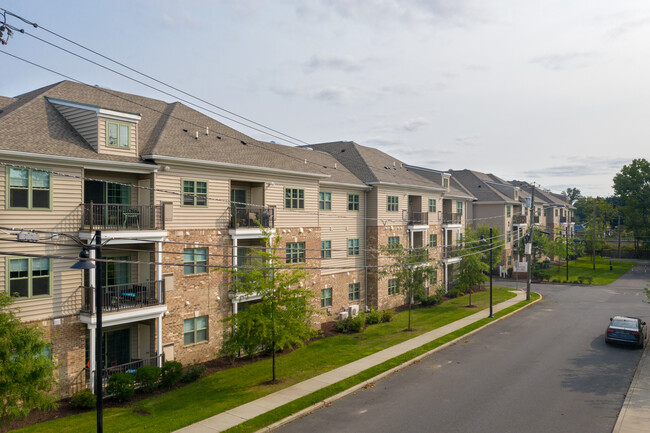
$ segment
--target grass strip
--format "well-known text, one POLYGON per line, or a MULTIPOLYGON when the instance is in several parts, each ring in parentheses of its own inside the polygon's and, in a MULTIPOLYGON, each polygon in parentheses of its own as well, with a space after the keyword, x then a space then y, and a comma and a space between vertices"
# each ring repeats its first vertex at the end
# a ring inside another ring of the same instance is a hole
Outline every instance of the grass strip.
POLYGON ((539 294, 531 292, 531 300, 523 301, 494 314, 494 319, 486 318, 480 320, 417 348, 363 371, 352 377, 348 378, 307 395, 225 431, 225 433, 244 433, 255 432, 300 411, 374 377, 401 365, 413 359, 475 330, 499 318, 511 313, 540 298, 539 294))
MULTIPOLYGON (((636 262, 624 261, 618 261, 597 256, 595 261, 596 267, 594 271, 591 257, 582 257, 575 261, 569 261, 569 283, 578 283, 582 280, 583 283, 595 285, 606 285, 618 279, 630 269, 636 265, 636 262)), ((556 268, 550 279, 551 282, 566 282, 566 266, 563 265, 556 268)))

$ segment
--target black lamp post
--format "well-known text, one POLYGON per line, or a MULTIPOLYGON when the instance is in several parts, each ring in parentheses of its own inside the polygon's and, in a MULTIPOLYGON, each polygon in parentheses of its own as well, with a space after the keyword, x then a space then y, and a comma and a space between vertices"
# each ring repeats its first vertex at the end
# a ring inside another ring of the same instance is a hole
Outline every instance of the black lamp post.
POLYGON ((97 322, 96 323, 97 332, 95 344, 96 351, 95 356, 95 392, 97 399, 96 405, 97 417, 97 433, 103 433, 103 393, 102 382, 103 360, 102 354, 103 348, 102 320, 103 300, 103 293, 101 273, 102 271, 101 261, 96 260, 102 258, 101 231, 97 230, 95 234, 95 245, 88 246, 84 246, 79 255, 80 260, 70 268, 83 270, 95 268, 95 305, 97 322), (95 249, 95 260, 89 260, 88 249, 95 249))
MULTIPOLYGON (((490 293, 489 314, 489 318, 493 318, 493 294, 492 267, 493 263, 492 246, 492 236, 493 230, 490 226, 489 233, 489 244, 490 248, 489 269, 490 293)), ((481 241, 485 243, 484 235, 481 235, 481 241)))

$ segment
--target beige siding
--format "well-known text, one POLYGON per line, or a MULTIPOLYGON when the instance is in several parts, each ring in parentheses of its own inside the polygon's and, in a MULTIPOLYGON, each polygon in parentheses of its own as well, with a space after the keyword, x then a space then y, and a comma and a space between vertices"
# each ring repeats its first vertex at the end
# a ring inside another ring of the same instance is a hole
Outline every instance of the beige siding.
POLYGON ((124 156, 131 156, 138 157, 138 143, 137 124, 133 123, 118 121, 117 122, 129 125, 130 139, 129 143, 130 147, 127 149, 123 149, 107 146, 107 124, 108 120, 99 117, 98 122, 98 152, 104 154, 124 156))
POLYGON ((404 188, 380 185, 377 189, 377 216, 379 220, 378 225, 397 226, 406 225, 408 221, 404 220, 403 213, 406 214, 408 207, 408 194, 417 195, 422 195, 422 191, 409 191, 408 189, 404 188), (398 201, 399 209, 397 212, 387 211, 387 196, 397 196, 399 200, 398 201))
MULTIPOLYGON (((15 301, 14 306, 19 309, 17 316, 24 321, 39 320, 78 314, 82 299, 82 271, 69 269, 75 260, 56 259, 52 258, 52 273, 51 296, 40 297, 31 299, 24 299, 15 301)), ((80 249, 76 246, 38 245, 0 241, 2 252, 16 252, 43 255, 59 255, 73 258, 78 256, 80 249)), ((7 259, 13 257, 2 255, 0 259, 0 280, 3 284, 0 290, 6 291, 8 287, 7 259)), ((70 244, 68 240, 60 242, 70 244)))
POLYGON ((53 104, 57 109, 80 135, 96 150, 98 146, 97 140, 98 138, 97 115, 94 111, 86 110, 80 108, 61 105, 57 104, 53 104))
MULTIPOLYGON (((7 169, 3 168, 0 171, 0 202, 3 209, 0 213, 0 226, 19 227, 44 230, 52 230, 68 232, 78 231, 81 219, 81 204, 83 200, 81 179, 59 175, 53 173, 51 177, 52 192, 51 197, 51 209, 47 210, 10 209, 7 197, 7 169)), ((70 175, 79 176, 83 173, 80 168, 28 163, 30 167, 40 168, 70 175)))
MULTIPOLYGON (((321 260, 321 266, 325 268, 340 267, 347 269, 361 268, 364 264, 365 231, 364 222, 365 203, 363 190, 348 189, 340 187, 321 186, 321 191, 332 193, 332 209, 328 211, 320 210, 321 240, 330 240, 332 244, 332 259, 321 260), (359 238, 360 254, 357 258, 347 256, 347 239, 359 238), (347 199, 348 193, 360 194, 360 211, 347 211, 347 199)), ((343 269, 322 269, 321 274, 340 273, 343 269)))
POLYGON ((230 183, 265 183, 264 196, 264 206, 276 206, 275 223, 276 227, 314 227, 318 225, 318 180, 294 178, 287 176, 271 176, 254 172, 188 167, 177 165, 169 165, 169 171, 159 171, 155 178, 155 202, 173 202, 173 219, 165 223, 168 230, 188 228, 227 228, 229 223, 230 183), (204 180, 208 182, 208 202, 207 207, 181 206, 182 179, 204 180), (284 209, 284 187, 305 189, 305 209, 284 209))

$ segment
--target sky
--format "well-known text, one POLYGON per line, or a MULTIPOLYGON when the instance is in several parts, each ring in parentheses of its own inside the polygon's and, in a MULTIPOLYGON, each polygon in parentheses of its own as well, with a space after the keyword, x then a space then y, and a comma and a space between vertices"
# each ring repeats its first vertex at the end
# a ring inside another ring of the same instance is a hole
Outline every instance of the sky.
MULTIPOLYGON (((612 177, 635 158, 650 159, 650 85, 650 2, 630 0, 530 1, 504 0, 302 0, 211 0, 113 0, 109 2, 0 0, 1 7, 43 27, 35 29, 10 16, 7 22, 34 35, 109 65, 106 61, 51 35, 49 30, 206 101, 308 143, 348 140, 380 149, 409 164, 443 170, 465 168, 494 174, 506 180, 526 180, 556 192, 576 187, 585 195, 612 195, 612 177)), ((69 55, 26 34, 16 34, 0 49, 86 83, 172 102, 186 96, 168 96, 69 55)), ((59 81, 64 78, 0 53, 0 96, 14 96, 59 81)), ((257 139, 289 143, 211 114, 209 115, 257 139)), ((136 78, 135 74, 111 64, 125 74, 136 78)))

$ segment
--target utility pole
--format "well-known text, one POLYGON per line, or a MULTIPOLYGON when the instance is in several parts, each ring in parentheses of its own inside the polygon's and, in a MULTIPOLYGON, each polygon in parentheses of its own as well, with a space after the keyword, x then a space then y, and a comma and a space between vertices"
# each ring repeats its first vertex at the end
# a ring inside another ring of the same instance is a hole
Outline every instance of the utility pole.
POLYGON ((535 211, 534 199, 535 195, 535 187, 532 183, 531 214, 529 235, 530 249, 527 255, 527 275, 526 296, 526 300, 530 300, 531 283, 532 269, 532 251, 533 235, 533 231, 535 211))
POLYGON ((618 221, 617 225, 618 231, 618 257, 620 260, 621 256, 621 219, 619 214, 618 217, 618 221))
POLYGON ((566 232, 566 280, 568 284, 569 278, 569 228, 567 223, 566 232))
POLYGON ((592 244, 592 269, 595 270, 595 251, 596 229, 596 203, 597 197, 594 201, 593 212, 593 217, 592 222, 593 228, 592 233, 593 231, 592 237, 593 235, 592 244))

